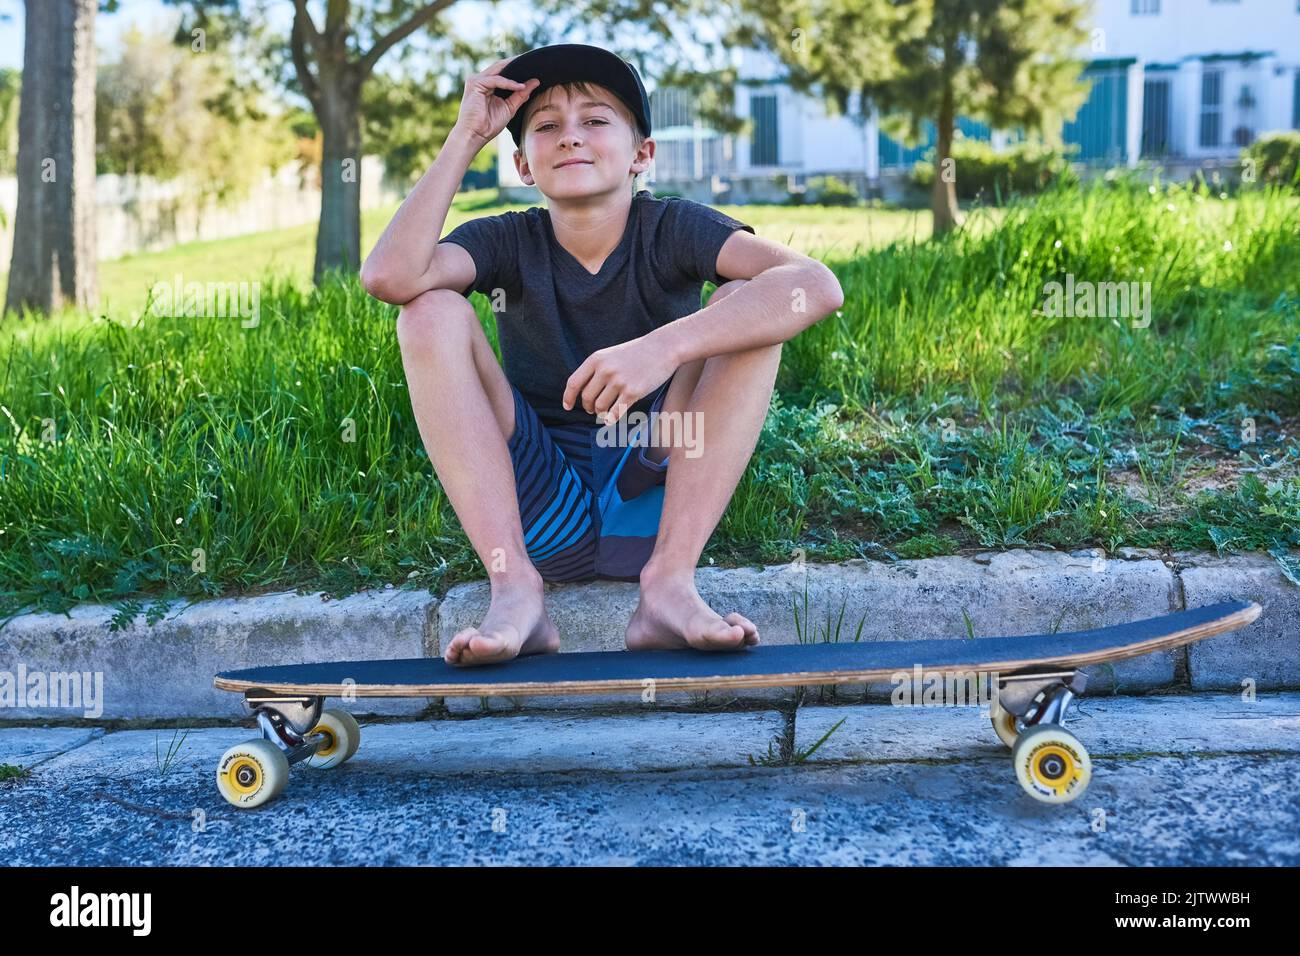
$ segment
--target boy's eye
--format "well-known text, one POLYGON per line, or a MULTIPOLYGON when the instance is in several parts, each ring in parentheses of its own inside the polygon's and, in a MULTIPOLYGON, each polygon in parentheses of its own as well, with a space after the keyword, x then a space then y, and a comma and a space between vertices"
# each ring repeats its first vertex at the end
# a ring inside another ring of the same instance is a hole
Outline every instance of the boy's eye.
MULTIPOLYGON (((596 122, 604 125, 608 125, 608 121, 600 118, 591 118, 585 122, 596 122)), ((553 125, 548 122, 537 127, 535 132, 540 132, 553 125)))

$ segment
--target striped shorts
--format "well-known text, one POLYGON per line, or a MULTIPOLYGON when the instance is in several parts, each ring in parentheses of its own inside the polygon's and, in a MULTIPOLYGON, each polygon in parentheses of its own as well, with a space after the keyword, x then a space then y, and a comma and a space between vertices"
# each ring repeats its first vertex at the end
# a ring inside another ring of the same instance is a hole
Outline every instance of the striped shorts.
MULTIPOLYGON (((635 582, 655 547, 663 501, 668 458, 656 463, 645 458, 650 446, 637 441, 648 422, 628 432, 627 444, 602 446, 597 440, 601 425, 546 426, 512 382, 516 428, 508 443, 515 479, 520 514, 527 554, 545 581, 573 581, 597 578, 635 582)), ((660 387, 650 410, 653 415, 661 410, 672 377, 660 387)))

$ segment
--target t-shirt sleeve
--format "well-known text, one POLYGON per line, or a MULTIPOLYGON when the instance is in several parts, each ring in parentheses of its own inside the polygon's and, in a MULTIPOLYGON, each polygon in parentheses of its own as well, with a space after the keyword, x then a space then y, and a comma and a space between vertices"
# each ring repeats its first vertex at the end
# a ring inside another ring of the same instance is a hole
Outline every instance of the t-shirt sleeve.
POLYGON ((716 273, 718 254, 730 235, 739 228, 754 234, 755 230, 749 225, 708 206, 682 197, 668 197, 668 223, 662 241, 669 253, 669 260, 679 274, 693 281, 708 281, 720 286, 729 279, 716 273))
POLYGON ((518 259, 518 244, 513 212, 469 220, 459 225, 438 242, 457 244, 467 251, 475 263, 476 275, 469 289, 491 296, 493 289, 514 287, 517 283, 518 259))

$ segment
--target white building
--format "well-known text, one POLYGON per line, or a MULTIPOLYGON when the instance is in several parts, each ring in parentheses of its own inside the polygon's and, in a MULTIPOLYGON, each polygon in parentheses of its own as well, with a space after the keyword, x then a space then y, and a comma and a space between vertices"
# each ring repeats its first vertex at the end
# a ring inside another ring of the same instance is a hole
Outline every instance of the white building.
MULTIPOLYGON (((1080 51, 1091 87, 1088 99, 1062 131, 1065 142, 1079 145, 1078 162, 1133 166, 1143 158, 1172 165, 1228 161, 1263 131, 1300 127, 1300 0, 1094 0, 1089 38, 1080 51)), ((738 116, 754 121, 749 135, 719 135, 699 124, 683 91, 653 89, 650 93, 656 156, 649 178, 653 185, 710 200, 725 190, 736 203, 777 193, 817 175, 837 175, 870 192, 899 179, 924 152, 928 144, 909 149, 882 133, 875 114, 860 123, 857 95, 850 100, 848 116, 829 116, 817 98, 801 95, 782 82, 780 63, 767 54, 738 49, 732 57, 741 78, 735 97, 738 116)), ((515 172, 509 133, 500 139, 500 183, 521 198, 529 194, 515 172)), ((962 117, 957 124, 963 135, 1003 144, 1007 135, 962 117)))
POLYGON ((1093 31, 1086 54, 1092 62, 1088 72, 1098 82, 1075 123, 1076 141, 1084 145, 1083 159, 1101 158, 1135 164, 1139 158, 1230 159, 1264 131, 1300 127, 1300 0, 1096 0, 1093 31), (1111 130, 1123 129, 1123 137, 1115 142, 1111 130))

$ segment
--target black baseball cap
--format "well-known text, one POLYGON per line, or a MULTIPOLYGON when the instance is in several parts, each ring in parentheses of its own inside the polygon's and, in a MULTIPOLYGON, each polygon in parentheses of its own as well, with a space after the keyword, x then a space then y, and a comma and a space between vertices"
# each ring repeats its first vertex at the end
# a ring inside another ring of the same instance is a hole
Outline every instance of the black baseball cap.
MULTIPOLYGON (((523 83, 535 77, 540 82, 507 125, 517 148, 520 144, 523 117, 529 102, 550 87, 576 81, 592 82, 608 88, 629 108, 646 138, 651 135, 650 111, 648 97, 641 79, 635 67, 610 51, 586 44, 558 44, 534 49, 516 57, 499 72, 501 76, 523 83)), ((496 88, 494 94, 507 99, 515 90, 496 88)))

